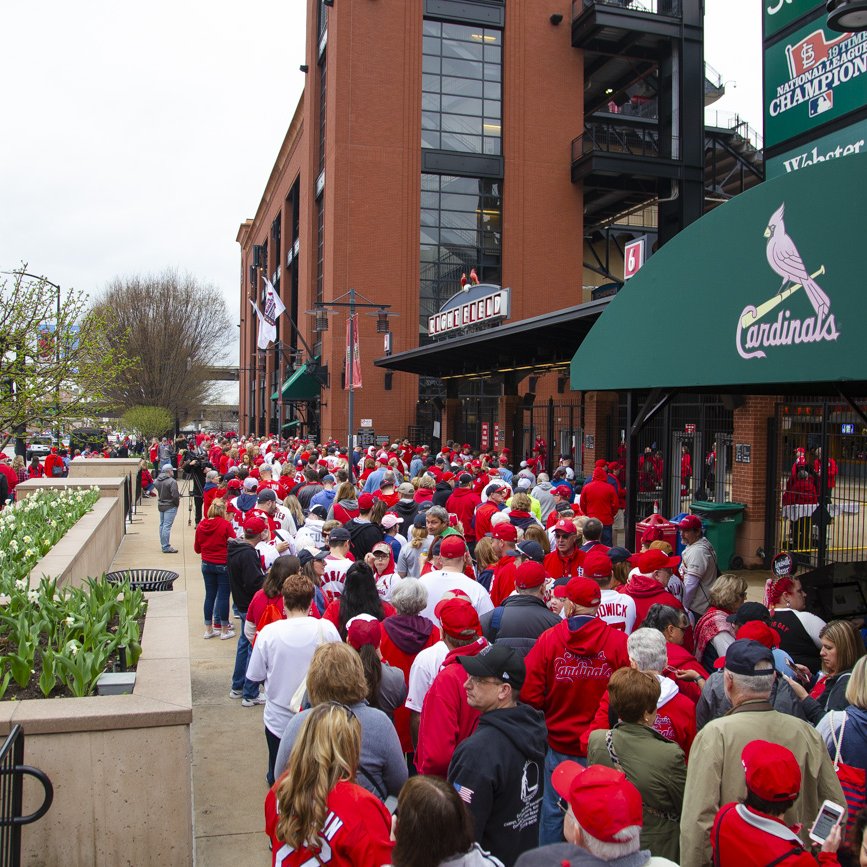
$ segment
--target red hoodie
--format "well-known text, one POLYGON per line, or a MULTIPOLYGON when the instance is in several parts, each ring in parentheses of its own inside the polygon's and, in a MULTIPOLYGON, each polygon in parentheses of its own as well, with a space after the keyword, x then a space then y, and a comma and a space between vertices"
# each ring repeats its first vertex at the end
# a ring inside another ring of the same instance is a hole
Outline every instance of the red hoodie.
POLYGON ((476 730, 480 714, 478 710, 469 707, 464 686, 467 676, 466 671, 458 661, 459 656, 476 655, 489 644, 482 636, 471 644, 457 648, 448 653, 439 672, 426 695, 422 708, 415 759, 415 764, 419 774, 446 777, 450 761, 457 746, 476 730))
POLYGON ((586 756, 586 748, 580 744, 581 736, 591 723, 613 672, 630 664, 625 633, 610 627, 600 618, 582 615, 570 618, 542 633, 525 659, 526 679, 520 695, 522 701, 542 710, 545 714, 549 745, 553 750, 575 756, 586 756))
POLYGON ((491 501, 487 501, 478 507, 475 513, 475 520, 470 522, 474 525, 474 531, 476 539, 480 539, 492 531, 491 520, 492 516, 498 512, 499 508, 491 501))
POLYGON ((516 569, 514 556, 502 556, 494 566, 490 592, 491 600, 495 607, 500 606, 506 598, 510 596, 516 587, 516 569))
POLYGON ((636 604, 636 626, 640 626, 643 622, 650 607, 655 604, 661 604, 670 606, 683 612, 683 606, 679 600, 665 589, 656 579, 649 575, 635 574, 624 586, 622 591, 633 598, 636 604))
POLYGON ((607 480, 607 473, 601 468, 596 468, 593 473, 591 482, 584 485, 580 494, 579 503, 581 510, 584 514, 598 519, 606 526, 612 525, 619 508, 618 496, 614 488, 607 480))
POLYGON ((235 538, 235 532, 232 523, 221 517, 205 518, 196 526, 194 544, 194 551, 201 555, 203 562, 220 565, 227 563, 227 545, 229 540, 235 538))
POLYGON ((474 511, 481 503, 480 497, 469 488, 458 487, 448 498, 445 505, 448 512, 456 515, 464 530, 464 535, 468 542, 476 541, 477 537, 473 522, 474 511))
MULTIPOLYGON (((695 704, 679 692, 677 683, 671 678, 661 677, 661 693, 657 709, 657 718, 653 726, 654 730, 667 739, 678 744, 684 752, 686 761, 688 761, 690 748, 696 735, 696 721, 695 704)), ((606 730, 611 728, 609 694, 607 688, 600 702, 598 711, 590 725, 581 736, 582 754, 586 754, 591 732, 595 730, 606 730)))

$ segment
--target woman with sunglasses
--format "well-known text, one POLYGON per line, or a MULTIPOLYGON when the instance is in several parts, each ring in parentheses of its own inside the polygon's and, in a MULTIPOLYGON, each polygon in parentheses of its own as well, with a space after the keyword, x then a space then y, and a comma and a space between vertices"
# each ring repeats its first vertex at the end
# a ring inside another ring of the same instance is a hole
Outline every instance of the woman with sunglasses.
POLYGON ((391 863, 390 816, 382 802, 355 782, 361 754, 361 727, 353 711, 346 706, 331 701, 315 706, 306 714, 289 758, 288 769, 268 793, 265 803, 266 831, 271 839, 273 867, 302 867, 309 864, 327 864, 331 867, 378 867, 391 863))

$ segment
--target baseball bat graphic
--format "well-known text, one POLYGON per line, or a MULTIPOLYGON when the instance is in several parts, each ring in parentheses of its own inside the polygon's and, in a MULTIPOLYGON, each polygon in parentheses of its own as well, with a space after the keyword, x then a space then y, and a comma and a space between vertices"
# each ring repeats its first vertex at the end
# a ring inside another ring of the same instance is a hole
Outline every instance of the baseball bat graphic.
MULTIPOLYGON (((745 329, 756 323, 768 313, 802 287, 802 283, 794 283, 781 293, 777 294, 756 308, 756 314, 747 313, 742 316, 741 322, 741 326, 745 329)), ((811 275, 811 279, 815 279, 826 272, 823 264, 816 272, 811 275)))

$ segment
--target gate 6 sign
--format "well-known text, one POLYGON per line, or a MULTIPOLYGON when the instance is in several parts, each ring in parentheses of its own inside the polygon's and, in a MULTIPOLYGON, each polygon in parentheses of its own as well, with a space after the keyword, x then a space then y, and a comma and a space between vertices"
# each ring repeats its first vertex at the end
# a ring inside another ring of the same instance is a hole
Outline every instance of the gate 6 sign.
POLYGON ((646 236, 642 236, 628 243, 624 247, 624 281, 634 276, 643 265, 645 261, 646 245, 646 236))

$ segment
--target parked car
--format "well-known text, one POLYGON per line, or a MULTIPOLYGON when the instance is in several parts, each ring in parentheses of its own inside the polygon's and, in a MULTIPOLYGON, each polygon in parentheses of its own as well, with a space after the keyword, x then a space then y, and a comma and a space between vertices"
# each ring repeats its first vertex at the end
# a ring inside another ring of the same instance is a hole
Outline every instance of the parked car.
POLYGON ((26 449, 26 460, 29 462, 34 455, 43 458, 49 454, 51 448, 54 444, 53 437, 46 435, 35 435, 29 439, 26 449))

